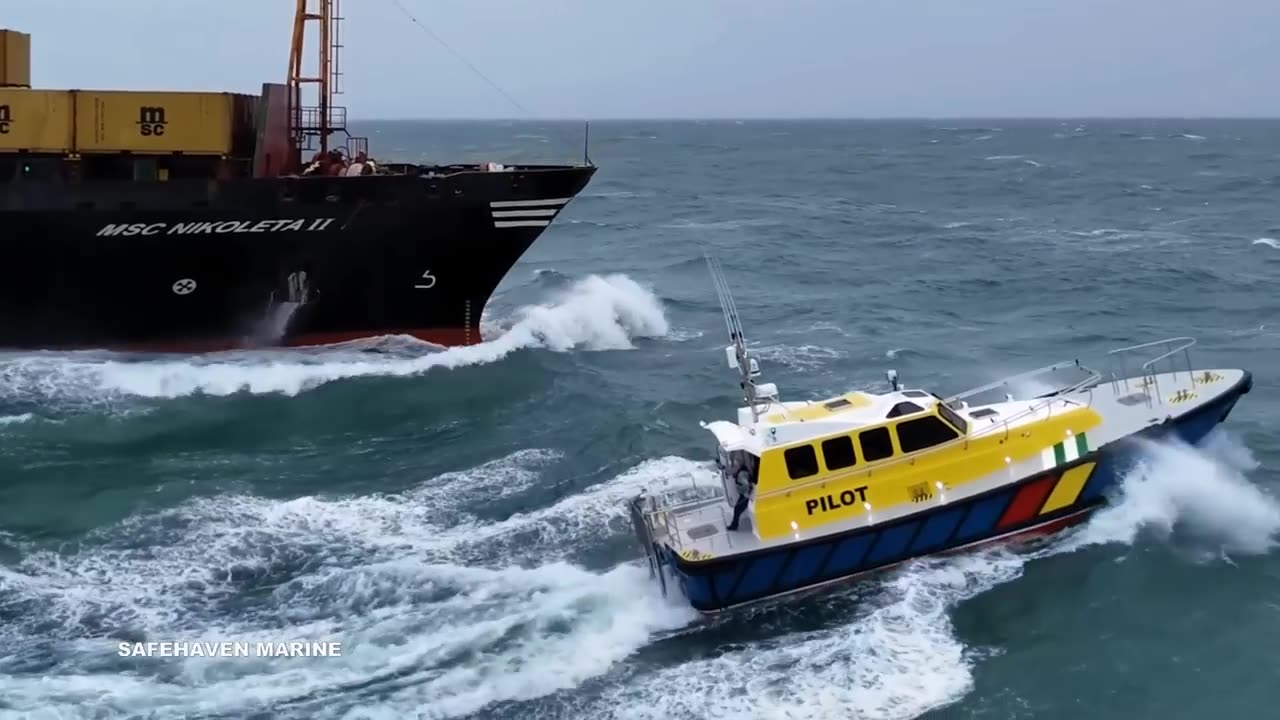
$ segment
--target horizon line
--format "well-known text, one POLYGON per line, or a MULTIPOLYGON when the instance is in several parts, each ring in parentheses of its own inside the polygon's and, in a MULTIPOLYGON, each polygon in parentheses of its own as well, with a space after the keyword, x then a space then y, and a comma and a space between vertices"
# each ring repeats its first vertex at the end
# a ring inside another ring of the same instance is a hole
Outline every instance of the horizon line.
POLYGON ((621 122, 826 122, 835 121, 874 122, 1005 121, 1245 121, 1280 121, 1280 115, 976 115, 930 116, 744 116, 658 116, 544 117, 468 116, 385 117, 351 117, 347 122, 621 122))

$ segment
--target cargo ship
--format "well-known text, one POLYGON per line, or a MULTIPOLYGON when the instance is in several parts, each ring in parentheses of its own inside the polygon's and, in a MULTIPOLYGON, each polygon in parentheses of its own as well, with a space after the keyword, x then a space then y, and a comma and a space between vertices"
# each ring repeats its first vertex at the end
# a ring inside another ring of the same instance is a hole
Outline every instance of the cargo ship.
POLYGON ((538 165, 489 163, 432 165, 371 160, 367 139, 347 132, 346 109, 333 103, 341 88, 338 0, 297 0, 287 82, 263 84, 260 94, 32 88, 29 34, 0 29, 0 235, 8 251, 0 272, 0 349, 97 349, 194 353, 249 347, 320 345, 386 335, 407 335, 444 346, 480 343, 480 314, 503 277, 591 179, 596 169, 585 152, 580 164, 538 165), (304 63, 307 30, 318 29, 318 63, 304 63))

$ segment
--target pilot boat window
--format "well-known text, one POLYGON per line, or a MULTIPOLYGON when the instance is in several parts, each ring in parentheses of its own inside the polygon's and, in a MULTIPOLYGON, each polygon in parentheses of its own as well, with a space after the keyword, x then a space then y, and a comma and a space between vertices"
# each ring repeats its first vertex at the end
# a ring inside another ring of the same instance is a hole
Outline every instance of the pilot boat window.
POLYGON ((894 451, 888 428, 881 427, 863 431, 859 436, 859 443, 861 447, 863 459, 867 462, 872 462, 893 456, 894 451))
POLYGON ((784 459, 790 478, 794 480, 816 475, 819 471, 816 453, 812 445, 807 444, 787 449, 783 452, 784 459))
POLYGON ((919 390, 907 390, 902 393, 905 397, 921 398, 925 398, 929 397, 929 393, 924 392, 919 390))
POLYGON ((837 470, 853 466, 856 462, 852 439, 848 435, 824 440, 821 445, 826 466, 828 470, 837 470))
POLYGON ((940 415, 963 434, 967 434, 967 421, 952 409, 941 402, 937 405, 940 415))
POLYGON ((892 418, 922 412, 924 408, 912 402, 905 401, 897 403, 893 406, 886 416, 886 418, 892 418))
POLYGON ((914 452, 938 445, 958 437, 957 432, 936 416, 931 415, 926 417, 902 422, 897 425, 897 430, 900 448, 905 453, 914 452))

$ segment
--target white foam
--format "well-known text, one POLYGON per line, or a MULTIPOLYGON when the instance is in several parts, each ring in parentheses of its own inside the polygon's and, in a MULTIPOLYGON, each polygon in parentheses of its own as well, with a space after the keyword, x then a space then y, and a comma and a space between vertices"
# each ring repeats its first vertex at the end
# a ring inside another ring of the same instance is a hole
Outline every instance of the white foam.
POLYGON ((847 353, 837 349, 806 344, 797 346, 779 345, 764 346, 752 349, 753 354, 757 356, 762 362, 775 362, 795 370, 811 370, 827 365, 830 361, 846 357, 847 353))
POLYGON ((19 356, 0 363, 0 380, 5 380, 3 393, 50 397, 119 395, 169 399, 193 394, 226 395, 242 392, 295 394, 341 379, 372 376, 399 377, 417 375, 436 368, 447 369, 495 362, 520 349, 541 348, 562 352, 578 348, 590 350, 617 350, 633 348, 632 339, 666 336, 670 331, 661 303, 653 293, 626 276, 617 274, 604 276, 590 275, 558 293, 553 302, 520 308, 498 337, 474 346, 455 347, 428 354, 372 356, 346 347, 324 352, 273 351, 226 353, 190 359, 123 362, 116 356, 56 355, 19 356))
POLYGON ((810 718, 907 719, 959 699, 972 688, 972 667, 963 645, 954 637, 948 613, 955 603, 1019 576, 1024 561, 999 549, 949 558, 916 561, 890 573, 875 593, 855 600, 845 596, 826 600, 847 609, 852 619, 820 630, 788 633, 742 645, 734 644, 706 652, 704 657, 621 682, 604 694, 597 706, 585 709, 580 716, 636 719, 686 717, 711 718, 810 718))
POLYGON ((1264 237, 1254 240, 1252 244, 1257 245, 1263 245, 1268 246, 1274 249, 1280 249, 1280 242, 1273 238, 1264 237))
MULTIPOLYGON (((442 474, 405 494, 329 499, 302 497, 283 501, 243 495, 198 498, 175 509, 129 519, 100 533, 109 541, 87 552, 69 557, 42 549, 29 552, 16 572, 0 566, 0 585, 49 603, 46 616, 60 619, 61 631, 75 637, 84 622, 153 632, 174 626, 200 598, 229 596, 254 578, 296 570, 289 592, 305 594, 361 582, 366 564, 392 561, 409 555, 434 563, 546 562, 566 558, 615 532, 610 525, 625 517, 624 500, 643 488, 665 481, 674 483, 711 482, 711 466, 673 457, 645 461, 619 475, 542 507, 495 522, 483 522, 467 512, 472 506, 523 491, 540 482, 546 469, 560 455, 542 450, 524 450, 466 471, 442 474), (322 560, 324 566, 302 573, 308 564, 322 560), (139 551, 152 542, 162 547, 154 551, 139 551)), ((378 603, 382 587, 368 587, 365 592, 343 587, 352 602, 378 603)), ((0 638, 29 629, 12 625, 0 628, 0 638)))
POLYGON ((1275 547, 1280 536, 1280 501, 1247 480, 1243 472, 1258 466, 1248 450, 1227 434, 1215 433, 1200 450, 1178 443, 1144 444, 1143 458, 1123 482, 1118 500, 1097 513, 1076 538, 1075 545, 1114 543, 1131 544, 1145 531, 1167 538, 1181 526, 1201 540, 1206 540, 1228 553, 1261 554, 1275 547))
POLYGON ((435 536, 431 546, 456 560, 472 557, 478 552, 504 551, 516 557, 535 553, 541 559, 564 558, 592 537, 608 536, 610 524, 626 517, 625 501, 646 488, 657 490, 661 486, 713 485, 717 482, 710 462, 696 463, 679 457, 669 456, 644 462, 614 478, 563 498, 554 504, 526 513, 517 513, 504 520, 494 523, 465 522, 435 536))
MULTIPOLYGON (((529 474, 518 487, 537 481, 535 470, 557 457, 545 451, 523 451, 470 471, 434 478, 410 496, 323 500, 312 498, 284 501, 240 497, 196 501, 178 510, 128 521, 109 534, 119 542, 76 554, 30 553, 19 572, 0 570, 3 594, 42 606, 42 611, 0 630, 11 649, 61 638, 59 652, 74 655, 64 670, 49 678, 16 676, 0 681, 0 694, 18 710, 48 709, 79 715, 79 706, 128 712, 169 711, 246 714, 286 702, 303 711, 333 708, 332 699, 312 708, 310 699, 344 686, 377 686, 379 698, 365 712, 392 718, 426 711, 431 718, 470 714, 493 702, 540 697, 605 673, 659 632, 685 626, 695 615, 683 602, 662 598, 646 569, 629 563, 598 573, 556 560, 529 567, 511 566, 502 555, 485 564, 449 562, 450 548, 476 530, 493 537, 541 526, 557 530, 548 540, 565 552, 594 544, 586 535, 608 536, 627 496, 664 478, 684 483, 707 468, 675 457, 649 461, 550 506, 494 524, 475 523, 465 532, 448 532, 446 517, 522 468, 529 474), (104 663, 124 630, 153 640, 244 641, 342 640, 344 656, 303 662, 220 658, 153 659, 133 678, 104 663), (243 600, 245 578, 275 584, 261 601, 243 600), (432 495, 442 498, 432 508, 418 505, 432 495), (165 526, 164 540, 147 536, 165 526)), ((536 540, 543 559, 558 554, 536 540)))
POLYGON ((0 416, 0 426, 27 422, 33 419, 33 414, 29 413, 21 413, 23 414, 0 416))
MULTIPOLYGON (((683 626, 694 619, 696 613, 670 599, 661 598, 646 569, 626 564, 600 575, 557 563, 528 570, 481 571, 474 581, 483 586, 484 597, 467 601, 472 606, 487 600, 496 587, 511 587, 511 602, 496 608, 489 600, 490 616, 478 622, 469 611, 465 624, 435 628, 419 641, 456 649, 465 648, 475 660, 435 672, 419 673, 419 681, 361 708, 372 716, 400 717, 424 711, 427 717, 450 718, 471 714, 497 701, 529 700, 572 687, 605 673, 648 642, 654 633, 683 626), (501 652, 483 651, 504 644, 501 652)), ((385 652, 380 647, 368 657, 368 674, 387 672, 385 652)), ((416 656, 405 657, 407 667, 421 667, 423 647, 416 656)))
MULTIPOLYGON (((298 662, 227 658, 154 658, 146 667, 160 675, 123 676, 116 670, 87 669, 76 674, 47 677, 11 677, 3 682, 4 699, 16 710, 55 709, 67 711, 92 706, 95 711, 248 714, 285 702, 309 714, 351 701, 347 698, 311 700, 340 688, 379 684, 388 693, 364 706, 365 713, 398 717, 425 712, 425 717, 442 718, 468 715, 494 702, 536 698, 602 674, 647 642, 652 633, 681 626, 692 620, 693 612, 660 597, 644 569, 629 564, 601 574, 560 563, 530 569, 435 566, 403 560, 365 570, 369 575, 384 574, 413 590, 446 593, 443 602, 423 597, 341 621, 293 622, 285 630, 271 624, 240 623, 181 634, 182 639, 198 642, 286 642, 300 638, 339 639, 343 656, 298 662)), ((79 661, 93 669, 104 655, 115 652, 116 643, 101 639, 77 642, 79 661)))

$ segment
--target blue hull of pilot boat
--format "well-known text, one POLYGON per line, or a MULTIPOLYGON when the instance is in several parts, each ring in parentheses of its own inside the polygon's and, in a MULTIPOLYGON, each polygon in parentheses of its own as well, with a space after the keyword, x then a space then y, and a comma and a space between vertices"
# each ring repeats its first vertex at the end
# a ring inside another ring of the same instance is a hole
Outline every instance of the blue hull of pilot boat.
POLYGON ((1082 518, 1106 503, 1106 496, 1137 458, 1138 448, 1132 439, 1159 440, 1178 439, 1195 445, 1227 417, 1241 396, 1252 389, 1252 375, 1246 371, 1240 380, 1214 400, 1174 420, 1155 425, 1043 473, 940 508, 880 525, 715 559, 688 562, 663 544, 653 543, 658 558, 679 585, 695 610, 711 614, 731 607, 833 583, 915 558, 1026 533, 1056 530, 1082 518), (1073 503, 1043 515, 1040 509, 1066 471, 1089 462, 1097 463, 1073 503))

